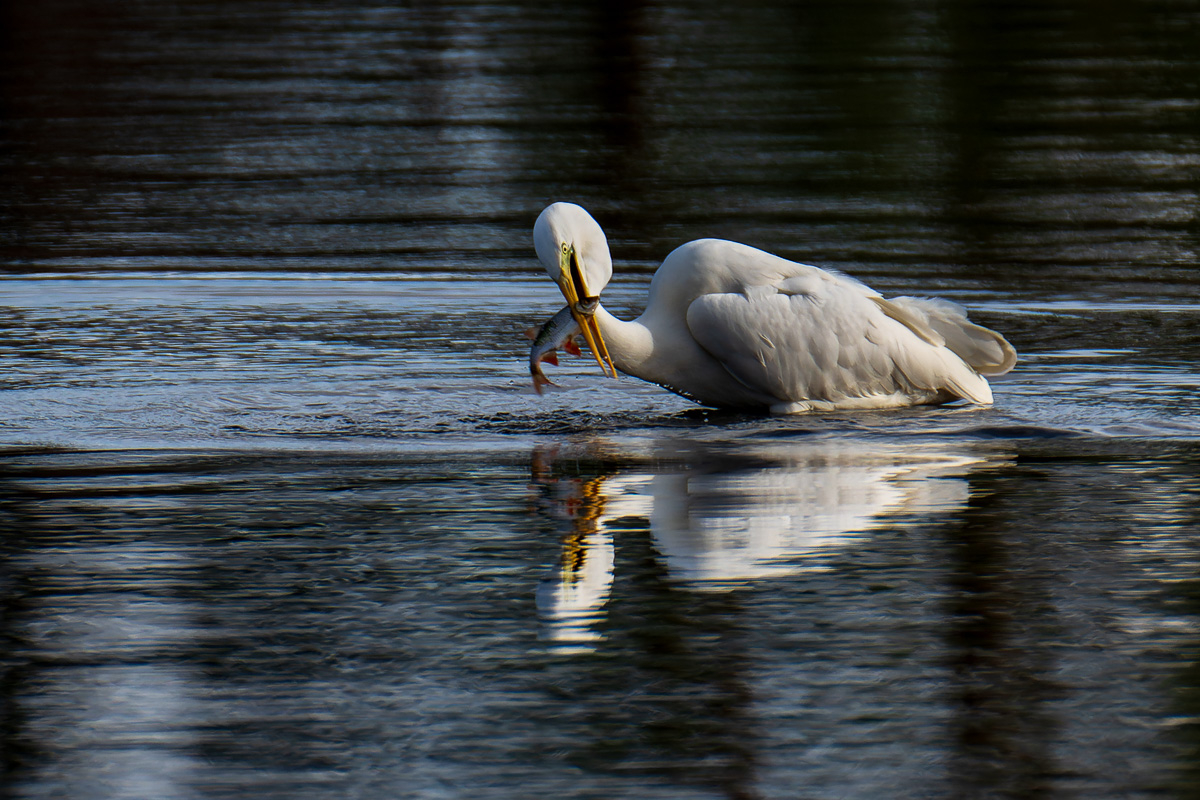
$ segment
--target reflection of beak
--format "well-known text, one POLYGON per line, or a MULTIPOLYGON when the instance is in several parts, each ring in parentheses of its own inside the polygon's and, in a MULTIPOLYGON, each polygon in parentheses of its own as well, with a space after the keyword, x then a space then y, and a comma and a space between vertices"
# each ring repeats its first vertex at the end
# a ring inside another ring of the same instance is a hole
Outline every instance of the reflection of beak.
POLYGON ((598 297, 592 295, 588 290, 574 248, 564 247, 560 254, 559 287, 568 303, 573 317, 581 329, 587 343, 603 372, 616 378, 617 374, 594 316, 594 311, 598 304, 598 297))

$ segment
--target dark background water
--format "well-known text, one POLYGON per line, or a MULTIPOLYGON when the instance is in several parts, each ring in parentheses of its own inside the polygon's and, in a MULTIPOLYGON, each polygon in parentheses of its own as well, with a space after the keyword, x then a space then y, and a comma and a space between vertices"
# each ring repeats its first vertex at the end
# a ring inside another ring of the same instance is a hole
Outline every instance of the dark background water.
POLYGON ((1190 2, 649 3, 541 4, 422 3, 348 6, 254 2, 4 4, 5 260, 10 269, 382 269, 529 270, 529 222, 548 201, 571 198, 591 209, 610 232, 621 263, 651 270, 679 242, 703 235, 726 236, 815 263, 866 267, 869 274, 963 276, 999 288, 1053 279, 1057 289, 1125 281, 1154 294, 1192 290, 1197 238, 1197 11, 1190 2))
POLYGON ((340 6, 292 2, 51 2, 0 4, 0 796, 25 798, 458 797, 1194 797, 1200 784, 1199 308, 1195 265, 1200 224, 1200 2, 454 3, 340 6), (1023 358, 995 387, 997 405, 764 420, 702 411, 647 384, 605 381, 582 360, 553 370, 560 392, 531 395, 523 333, 562 303, 534 261, 529 230, 539 210, 554 199, 585 204, 607 230, 619 271, 605 302, 621 314, 638 309, 651 271, 676 244, 719 235, 853 274, 886 293, 947 295, 1010 337, 1023 358))

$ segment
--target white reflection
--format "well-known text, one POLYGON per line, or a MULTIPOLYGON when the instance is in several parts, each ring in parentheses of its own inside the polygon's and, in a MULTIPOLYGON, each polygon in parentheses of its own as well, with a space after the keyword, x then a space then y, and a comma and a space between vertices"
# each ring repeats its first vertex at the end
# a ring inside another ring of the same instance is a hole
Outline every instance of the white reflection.
POLYGON ((748 581, 828 568, 828 553, 843 549, 875 528, 966 508, 969 490, 966 474, 983 460, 979 454, 950 451, 935 445, 883 444, 865 439, 809 439, 742 443, 737 447, 697 444, 659 446, 653 454, 640 459, 629 454, 587 453, 588 458, 601 463, 644 463, 595 477, 556 477, 556 473, 579 468, 579 452, 563 457, 553 450, 534 453, 534 480, 550 515, 568 522, 572 531, 564 536, 561 563, 538 588, 538 606, 543 619, 543 638, 587 649, 602 638, 597 628, 612 590, 616 534, 637 520, 648 521, 653 541, 672 579, 697 590, 718 591, 748 581))
POLYGON ((160 664, 124 664, 120 665, 89 665, 84 669, 50 670, 34 684, 35 692, 21 704, 26 723, 21 733, 45 750, 44 766, 32 774, 26 785, 31 794, 69 798, 155 798, 171 800, 195 797, 193 789, 201 762, 191 751, 196 746, 190 729, 198 723, 198 709, 190 696, 195 677, 188 670, 160 664))
POLYGON ((210 723, 194 693, 200 677, 191 666, 163 662, 164 656, 193 647, 206 632, 195 621, 202 616, 196 605, 162 590, 173 570, 191 568, 196 563, 174 547, 138 542, 89 545, 81 542, 68 547, 32 552, 28 567, 42 576, 45 595, 54 602, 35 606, 20 618, 21 641, 45 663, 29 668, 26 688, 14 702, 21 723, 17 736, 42 755, 23 780, 28 796, 178 799, 195 797, 198 773, 205 765, 195 753, 199 743, 195 732, 210 723))
POLYGON ((562 540, 562 551, 558 566, 540 582, 537 592, 537 605, 543 621, 541 638, 555 643, 559 652, 587 651, 601 637, 595 626, 602 618, 602 609, 607 604, 613 580, 614 546, 612 534, 598 523, 608 503, 603 493, 605 478, 584 479, 553 476, 557 450, 538 450, 533 456, 533 481, 545 491, 542 498, 544 510, 551 516, 569 523, 571 530, 562 540))
POLYGON ((537 593, 537 605, 543 618, 542 639, 560 643, 560 649, 572 649, 573 644, 582 649, 590 649, 588 644, 602 639, 595 626, 601 619, 603 607, 607 604, 613 580, 614 546, 610 532, 604 531, 571 536, 564 542, 563 554, 558 568, 540 582, 537 593))
POLYGON ((696 588, 716 588, 723 583, 792 574, 798 571, 822 567, 821 561, 812 557, 849 542, 902 514, 918 514, 964 507, 968 493, 967 481, 960 477, 946 477, 946 472, 962 474, 973 459, 941 453, 923 454, 902 450, 889 452, 861 442, 824 441, 780 454, 780 460, 765 466, 712 470, 700 464, 679 472, 653 476, 647 490, 653 501, 651 527, 656 546, 666 559, 671 575, 680 581, 699 584, 696 588))

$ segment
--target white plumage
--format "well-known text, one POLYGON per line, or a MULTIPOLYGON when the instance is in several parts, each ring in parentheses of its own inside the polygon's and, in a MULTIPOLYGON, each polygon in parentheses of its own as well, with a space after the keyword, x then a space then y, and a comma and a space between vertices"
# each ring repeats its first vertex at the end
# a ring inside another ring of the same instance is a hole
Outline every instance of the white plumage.
POLYGON ((613 317, 597 300, 613 271, 604 231, 584 209, 571 203, 554 203, 540 214, 533 233, 539 259, 563 292, 602 370, 608 362, 623 372, 660 385, 706 406, 767 410, 781 414, 818 410, 894 407, 965 400, 982 405, 993 401, 986 377, 1007 373, 1016 363, 1015 349, 999 334, 969 322, 963 308, 944 300, 899 297, 890 300, 846 275, 790 261, 739 243, 714 239, 691 241, 672 251, 654 275, 645 312, 631 323, 613 317))

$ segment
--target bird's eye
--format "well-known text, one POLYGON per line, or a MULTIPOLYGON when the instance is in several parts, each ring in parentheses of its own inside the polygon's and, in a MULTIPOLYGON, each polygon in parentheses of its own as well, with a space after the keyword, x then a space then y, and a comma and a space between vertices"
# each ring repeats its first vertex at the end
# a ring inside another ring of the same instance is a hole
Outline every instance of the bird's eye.
POLYGON ((564 254, 568 254, 570 249, 568 244, 563 242, 562 246, 562 250, 564 254))

